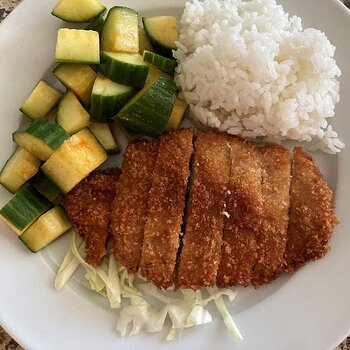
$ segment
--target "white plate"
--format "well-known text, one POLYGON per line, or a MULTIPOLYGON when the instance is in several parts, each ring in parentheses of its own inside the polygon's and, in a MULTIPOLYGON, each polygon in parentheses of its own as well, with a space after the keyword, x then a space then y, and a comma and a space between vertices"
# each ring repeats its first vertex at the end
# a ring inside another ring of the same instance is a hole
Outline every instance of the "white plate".
MULTIPOLYGON (((350 193, 350 124, 349 120, 350 102, 350 49, 349 40, 350 14, 338 0, 283 0, 285 9, 302 17, 304 27, 311 26, 324 30, 331 42, 337 46, 336 59, 343 73, 341 80, 341 101, 338 105, 334 125, 341 138, 348 146, 337 156, 315 155, 336 195, 337 214, 342 223, 336 228, 332 242, 332 250, 322 261, 309 264, 292 276, 283 276, 269 286, 265 286, 256 291, 251 288, 240 289, 238 301, 230 309, 245 339, 242 343, 234 344, 219 317, 211 324, 184 331, 182 337, 170 343, 164 341, 164 334, 144 334, 130 338, 121 338, 114 330, 117 315, 109 309, 105 300, 86 290, 73 280, 63 291, 57 292, 53 286, 54 272, 67 247, 67 237, 59 240, 42 252, 35 255, 29 252, 12 232, 0 223, 0 322, 25 348, 30 350, 81 349, 133 349, 141 347, 145 349, 211 349, 215 347, 222 349, 272 349, 309 350, 332 349, 350 333, 350 217, 348 213, 350 193)), ((0 26, 0 165, 4 163, 14 149, 10 134, 21 124, 21 116, 18 109, 37 81, 43 77, 53 83, 52 70, 56 32, 61 22, 49 14, 56 0, 25 0, 0 26)), ((117 3, 139 9, 141 15, 168 14, 180 15, 185 0, 158 0, 148 1, 122 0, 117 3)), ((10 196, 2 187, 0 193, 0 206, 9 200, 10 196)), ((115 5, 114 1, 104 1, 108 7, 115 5)))

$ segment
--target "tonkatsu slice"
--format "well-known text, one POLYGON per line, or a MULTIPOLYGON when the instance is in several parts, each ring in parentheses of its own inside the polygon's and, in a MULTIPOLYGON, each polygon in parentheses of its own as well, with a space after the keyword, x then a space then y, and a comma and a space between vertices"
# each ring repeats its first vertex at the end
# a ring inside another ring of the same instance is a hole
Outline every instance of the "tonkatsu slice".
POLYGON ((174 272, 181 228, 185 203, 185 198, 189 173, 189 166, 190 160, 193 150, 193 136, 194 134, 192 129, 182 129, 182 130, 171 132, 161 136, 157 160, 154 168, 152 185, 149 198, 147 217, 144 232, 144 238, 141 256, 140 267, 140 271, 142 276, 152 282, 159 288, 167 288, 174 284, 174 272))
POLYGON ((103 257, 107 254, 106 249, 106 245, 108 237, 108 229, 111 211, 111 205, 115 196, 115 183, 119 177, 120 173, 120 168, 111 168, 102 171, 98 171, 90 175, 79 183, 76 187, 65 196, 64 203, 67 214, 72 223, 73 229, 83 237, 85 241, 86 262, 94 266, 98 266, 101 264, 103 257))
POLYGON ((295 147, 293 153, 294 158, 292 169, 290 214, 287 239, 287 244, 285 253, 286 269, 290 273, 295 271, 300 266, 311 260, 317 260, 323 257, 330 248, 329 244, 334 227, 338 222, 334 212, 334 207, 332 203, 333 196, 332 192, 317 166, 311 157, 303 151, 301 147, 295 147))
POLYGON ((227 287, 233 285, 241 285, 246 286, 250 284, 257 255, 257 241, 259 233, 260 224, 263 219, 263 197, 261 191, 261 186, 262 178, 260 154, 257 147, 251 143, 236 137, 230 139, 231 168, 226 207, 227 216, 224 221, 224 230, 221 261, 219 266, 217 278, 217 285, 220 287, 227 287))
POLYGON ((269 283, 283 271, 284 265, 284 255, 286 244, 289 204, 290 204, 289 195, 290 186, 291 166, 290 155, 288 150, 280 145, 273 144, 269 144, 259 150, 260 154, 262 171, 262 180, 261 189, 263 200, 264 219, 261 224, 258 238, 257 259, 254 269, 252 283, 256 288, 262 284, 269 283))
POLYGON ((221 250, 224 218, 226 213, 226 199, 230 174, 230 151, 229 138, 227 134, 210 131, 199 130, 195 144, 195 151, 192 169, 192 177, 189 200, 187 211, 187 221, 176 281, 176 288, 190 288, 195 290, 203 286, 214 285, 221 256, 221 250))
POLYGON ((132 273, 137 273, 141 255, 141 249, 143 241, 144 228, 146 220, 147 209, 152 180, 153 169, 158 155, 158 141, 139 140, 129 144, 124 154, 122 169, 122 173, 115 186, 115 191, 116 195, 112 205, 110 229, 112 235, 113 247, 113 252, 116 259, 132 273))

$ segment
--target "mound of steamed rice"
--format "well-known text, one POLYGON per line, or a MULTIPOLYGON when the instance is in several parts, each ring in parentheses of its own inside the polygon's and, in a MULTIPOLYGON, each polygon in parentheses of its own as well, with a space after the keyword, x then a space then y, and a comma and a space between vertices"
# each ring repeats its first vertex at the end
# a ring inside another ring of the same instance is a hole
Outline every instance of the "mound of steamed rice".
POLYGON ((328 119, 334 116, 335 105, 339 100, 339 83, 337 79, 341 73, 333 57, 335 50, 324 33, 312 28, 303 30, 300 17, 290 17, 275 0, 254 0, 250 1, 232 0, 194 0, 187 3, 180 22, 180 32, 176 50, 174 54, 178 62, 176 81, 185 99, 189 103, 192 118, 207 126, 248 138, 263 137, 265 141, 279 142, 286 139, 302 141, 313 141, 313 148, 321 149, 329 153, 339 152, 344 145, 338 138, 337 134, 328 123, 328 119))

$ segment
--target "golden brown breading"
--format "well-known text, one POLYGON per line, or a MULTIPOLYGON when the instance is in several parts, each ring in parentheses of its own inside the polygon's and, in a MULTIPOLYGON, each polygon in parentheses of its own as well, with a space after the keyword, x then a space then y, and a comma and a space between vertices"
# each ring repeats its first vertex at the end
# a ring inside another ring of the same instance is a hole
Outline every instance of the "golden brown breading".
POLYGON ((284 264, 284 255, 286 244, 288 220, 290 179, 290 158, 289 151, 280 145, 270 144, 260 149, 262 169, 262 193, 263 199, 264 219, 261 225, 258 240, 258 247, 257 251, 258 257, 254 270, 252 284, 256 287, 262 284, 271 282, 275 278, 282 272, 284 264))
POLYGON ((259 226, 263 216, 263 200, 261 192, 261 181, 262 179, 260 158, 258 149, 251 143, 238 138, 232 138, 230 142, 231 150, 231 168, 229 188, 226 207, 229 217, 225 218, 225 225, 223 238, 222 255, 217 277, 217 285, 220 287, 225 287, 233 285, 240 285, 247 286, 251 281, 254 265, 256 261, 257 239, 259 232, 259 226))
POLYGON ((122 173, 116 184, 116 196, 112 206, 110 229, 113 239, 113 251, 116 259, 131 272, 136 273, 138 270, 140 260, 144 229, 146 218, 149 193, 152 183, 152 175, 158 152, 158 141, 139 140, 129 144, 124 154, 124 158, 122 168, 122 173))
POLYGON ((106 254, 106 243, 108 236, 108 227, 110 216, 111 204, 115 196, 115 192, 114 185, 120 174, 120 168, 112 168, 93 173, 83 180, 66 195, 64 201, 66 212, 73 225, 73 229, 83 237, 85 241, 86 262, 94 266, 99 266, 103 258, 106 254))
POLYGON ((176 281, 176 288, 191 288, 195 290, 203 286, 214 285, 221 256, 221 251, 224 217, 226 210, 226 198, 230 173, 231 162, 230 157, 229 138, 227 134, 210 131, 204 131, 200 130, 196 139, 189 202, 187 209, 187 221, 176 281))
POLYGON ((142 250, 140 266, 140 271, 143 277, 154 283, 159 288, 166 288, 170 286, 174 283, 174 271, 181 227, 183 220, 183 213, 185 205, 185 197, 189 173, 189 164, 193 149, 193 129, 182 129, 182 130, 171 132, 161 136, 158 156, 154 170, 152 187, 150 193, 147 217, 144 233, 144 240, 142 250))
POLYGON ((290 215, 285 256, 286 262, 286 270, 291 273, 306 262, 322 258, 330 248, 329 243, 334 227, 338 222, 334 212, 334 207, 332 203, 333 194, 327 183, 312 158, 303 151, 301 147, 295 147, 293 153, 294 157, 292 170, 291 195, 290 215))

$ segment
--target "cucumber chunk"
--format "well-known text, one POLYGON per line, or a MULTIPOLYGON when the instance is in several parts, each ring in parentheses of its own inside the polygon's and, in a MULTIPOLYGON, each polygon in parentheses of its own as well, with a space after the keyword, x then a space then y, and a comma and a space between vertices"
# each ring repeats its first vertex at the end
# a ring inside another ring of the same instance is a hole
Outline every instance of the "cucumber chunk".
POLYGON ((98 64, 100 60, 99 35, 98 32, 90 30, 74 29, 62 28, 58 30, 56 47, 55 58, 56 62, 86 63, 87 64, 98 64))
POLYGON ((148 65, 144 61, 140 54, 105 52, 103 51, 101 54, 101 59, 102 63, 99 67, 99 70, 106 76, 110 79, 116 82, 124 85, 131 86, 139 88, 143 87, 146 81, 149 69, 148 65))
POLYGON ((67 217, 64 210, 61 206, 56 206, 45 213, 38 218, 23 234, 19 236, 20 240, 26 245, 29 250, 35 253, 42 249, 58 238, 71 228, 71 223, 67 217))
POLYGON ((59 0, 59 1, 52 11, 51 14, 65 21, 70 22, 88 22, 96 17, 100 14, 105 11, 106 8, 97 0, 59 0))
POLYGON ((108 154, 112 154, 119 153, 121 150, 118 140, 114 137, 110 127, 108 124, 104 123, 93 122, 89 127, 89 128, 101 144, 108 154))
POLYGON ((30 184, 35 189, 51 202, 54 202, 61 193, 61 191, 58 186, 51 181, 40 169, 37 174, 31 179, 30 184))
POLYGON ((104 162, 107 158, 107 153, 96 138, 87 127, 73 135, 57 149, 55 153, 42 165, 41 170, 65 193, 67 193, 83 179, 104 162))
POLYGON ((139 53, 142 54, 143 54, 144 50, 147 50, 151 52, 154 52, 154 49, 144 29, 140 27, 138 28, 139 42, 139 53))
POLYGON ((117 83, 107 78, 101 74, 98 74, 93 87, 91 99, 91 105, 90 112, 92 120, 103 122, 107 122, 124 106, 126 102, 130 99, 134 92, 134 88, 117 83))
POLYGON ((26 115, 29 118, 33 120, 37 119, 42 118, 48 114, 54 107, 62 95, 62 92, 54 88, 45 82, 41 80, 36 86, 30 95, 26 100, 20 109, 20 111, 26 115))
POLYGON ((147 35, 150 41, 156 52, 169 58, 173 58, 172 51, 177 49, 175 42, 178 38, 178 32, 177 28, 176 17, 172 16, 156 16, 154 17, 143 17, 142 19, 144 28, 147 35))
POLYGON ((102 51, 116 52, 139 53, 138 25, 138 16, 136 11, 130 8, 117 6, 110 9, 108 13, 102 33, 101 44, 102 51))
POLYGON ((53 73, 61 83, 74 92, 85 106, 90 106, 92 88, 97 75, 95 71, 88 65, 80 64, 64 63, 59 65, 54 69, 53 73))
POLYGON ((136 133, 147 135, 153 137, 157 137, 163 133, 165 129, 173 109, 175 101, 177 95, 175 82, 171 79, 166 77, 160 77, 154 84, 147 88, 142 90, 129 102, 118 113, 114 118, 114 119, 119 121, 122 125, 136 133))
POLYGON ((25 148, 29 152, 41 160, 46 161, 54 152, 65 140, 69 138, 69 135, 60 125, 45 118, 34 121, 27 130, 23 131, 17 131, 13 133, 13 141, 19 146, 25 148))
POLYGON ((176 61, 155 53, 151 52, 147 50, 144 50, 143 54, 143 58, 145 62, 152 64, 161 70, 165 72, 173 75, 176 67, 176 61))
POLYGON ((23 233, 40 215, 47 211, 51 207, 50 202, 30 186, 19 190, 15 195, 0 211, 0 217, 6 222, 8 226, 12 229, 19 235, 23 233))
POLYGON ((184 116, 185 112, 187 108, 187 103, 183 100, 178 97, 177 97, 170 117, 166 127, 166 131, 175 130, 179 128, 184 116))
POLYGON ((98 32, 101 36, 105 21, 104 17, 106 10, 105 10, 99 15, 85 27, 85 30, 92 30, 98 32))
POLYGON ((42 162, 36 157, 23 148, 19 147, 16 150, 8 160, 5 165, 1 171, 0 176, 0 184, 4 186, 9 192, 15 193, 20 187, 37 173, 42 162))
POLYGON ((56 122, 57 113, 57 109, 56 108, 54 109, 45 116, 45 118, 51 121, 56 122))
POLYGON ((90 116, 88 112, 84 108, 79 101, 75 94, 69 89, 63 96, 60 101, 57 110, 57 115, 56 122, 65 130, 71 135, 79 131, 90 124, 90 116))
POLYGON ((131 130, 126 127, 124 127, 121 125, 120 124, 120 128, 123 133, 129 142, 133 141, 139 137, 140 135, 131 130))

